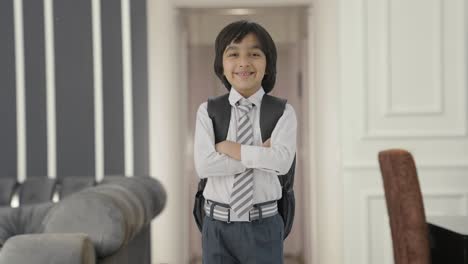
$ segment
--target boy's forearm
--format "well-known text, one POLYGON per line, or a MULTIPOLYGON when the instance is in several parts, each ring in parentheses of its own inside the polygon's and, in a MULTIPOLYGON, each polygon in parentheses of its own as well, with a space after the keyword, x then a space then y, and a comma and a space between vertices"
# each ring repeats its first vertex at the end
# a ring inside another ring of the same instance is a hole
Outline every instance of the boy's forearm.
MULTIPOLYGON (((236 160, 241 161, 241 144, 231 141, 226 140, 217 144, 216 145, 215 147, 217 152, 222 153, 236 160)), ((266 147, 270 147, 270 139, 269 139, 261 146, 266 147)))
POLYGON ((226 140, 219 143, 215 146, 217 152, 222 153, 236 160, 240 161, 241 159, 241 144, 231 141, 226 140))

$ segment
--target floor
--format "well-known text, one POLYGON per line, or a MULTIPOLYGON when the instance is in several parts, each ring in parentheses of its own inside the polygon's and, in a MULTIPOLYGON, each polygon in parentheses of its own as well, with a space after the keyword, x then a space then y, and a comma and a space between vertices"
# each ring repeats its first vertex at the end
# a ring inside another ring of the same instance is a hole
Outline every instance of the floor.
MULTIPOLYGON (((304 264, 304 262, 298 257, 285 257, 284 262, 284 264, 304 264)), ((202 264, 202 263, 201 259, 191 260, 190 264, 202 264)))

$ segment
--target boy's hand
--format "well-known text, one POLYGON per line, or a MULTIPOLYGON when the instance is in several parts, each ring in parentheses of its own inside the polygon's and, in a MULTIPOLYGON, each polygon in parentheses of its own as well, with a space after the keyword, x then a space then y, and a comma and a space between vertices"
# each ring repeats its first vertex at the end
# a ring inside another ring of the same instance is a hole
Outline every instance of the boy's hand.
POLYGON ((227 141, 223 141, 215 145, 215 148, 217 152, 225 154, 236 160, 240 161, 241 159, 241 145, 238 143, 225 140, 227 141))
MULTIPOLYGON (((239 161, 241 160, 241 144, 231 141, 225 140, 215 145, 215 150, 220 153, 227 155, 230 157, 239 161)), ((263 143, 262 146, 265 147, 271 147, 271 139, 269 139, 263 143)))

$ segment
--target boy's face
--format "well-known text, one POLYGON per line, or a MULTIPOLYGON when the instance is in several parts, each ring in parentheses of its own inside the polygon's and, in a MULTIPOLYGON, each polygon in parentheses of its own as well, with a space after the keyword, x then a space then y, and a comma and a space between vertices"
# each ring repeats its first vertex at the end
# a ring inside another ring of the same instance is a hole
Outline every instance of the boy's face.
POLYGON ((223 56, 223 68, 225 77, 236 90, 246 98, 254 94, 258 89, 259 91, 266 69, 266 57, 260 48, 257 38, 254 34, 250 33, 243 38, 241 42, 237 43, 233 42, 226 47, 223 56))

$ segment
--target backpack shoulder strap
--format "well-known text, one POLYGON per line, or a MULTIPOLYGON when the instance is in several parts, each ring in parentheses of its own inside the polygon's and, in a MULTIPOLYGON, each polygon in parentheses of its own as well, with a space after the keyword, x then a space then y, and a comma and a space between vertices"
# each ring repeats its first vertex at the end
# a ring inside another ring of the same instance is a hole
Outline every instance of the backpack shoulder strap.
MULTIPOLYGON (((212 97, 208 99, 208 104, 207 108, 209 117, 212 118, 215 138, 215 144, 225 140, 227 137, 231 115, 231 106, 229 102, 229 93, 216 97, 212 97)), ((262 139, 263 142, 270 138, 273 131, 279 119, 283 114, 286 106, 287 100, 265 94, 263 97, 260 109, 260 124, 262 139)))
POLYGON ((266 94, 263 97, 261 106, 260 111, 260 126, 262 138, 262 142, 264 142, 271 137, 272 132, 274 129, 278 121, 283 114, 285 109, 287 100, 266 94))
POLYGON ((227 137, 229 126, 231 114, 231 106, 229 102, 229 93, 216 97, 212 97, 208 99, 207 107, 208 115, 212 119, 213 123, 214 132, 215 138, 215 144, 224 141, 227 137))

